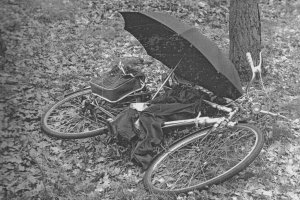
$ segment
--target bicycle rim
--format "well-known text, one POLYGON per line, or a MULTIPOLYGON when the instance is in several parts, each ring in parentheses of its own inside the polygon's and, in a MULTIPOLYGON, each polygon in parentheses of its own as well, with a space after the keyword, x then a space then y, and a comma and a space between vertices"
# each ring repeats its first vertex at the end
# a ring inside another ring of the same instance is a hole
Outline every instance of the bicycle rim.
POLYGON ((170 194, 186 192, 197 189, 204 189, 211 185, 222 182, 238 173, 247 167, 257 157, 263 146, 263 137, 261 131, 254 127, 247 124, 239 124, 232 128, 225 128, 211 132, 209 128, 198 131, 178 141, 157 157, 152 163, 145 174, 144 179, 144 183, 147 189, 156 193, 166 193, 170 194))
POLYGON ((60 101, 51 106, 45 113, 42 117, 42 130, 47 134, 55 137, 62 138, 67 138, 71 139, 84 138, 93 136, 101 134, 107 130, 107 119, 115 116, 128 106, 122 106, 122 104, 112 104, 100 99, 101 98, 96 99, 98 105, 96 106, 90 105, 86 106, 84 102, 88 99, 92 98, 98 98, 96 96, 91 97, 92 93, 90 89, 85 89, 71 94, 60 101))

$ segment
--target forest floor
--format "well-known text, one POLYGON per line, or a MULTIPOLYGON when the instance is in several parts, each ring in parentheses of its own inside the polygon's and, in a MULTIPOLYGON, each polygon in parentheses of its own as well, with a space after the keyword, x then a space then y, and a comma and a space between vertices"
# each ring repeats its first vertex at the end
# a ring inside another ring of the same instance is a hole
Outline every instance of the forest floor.
MULTIPOLYGON (((182 2, 178 0, 166 1, 147 0, 139 2, 131 0, 122 1, 95 0, 1 0, 0 5, 0 57, 0 78, 1 82, 0 89, 1 140, 0 145, 0 199, 155 199, 163 198, 147 192, 143 187, 141 170, 127 159, 117 154, 117 146, 107 145, 101 142, 101 136, 79 140, 61 140, 49 137, 42 133, 40 126, 41 115, 48 106, 70 92, 75 91, 88 85, 88 80, 107 69, 115 59, 129 56, 140 57, 151 62, 147 75, 155 82, 164 68, 150 57, 130 34, 123 30, 123 21, 117 11, 124 10, 135 11, 150 10, 167 12, 185 22, 196 27, 227 53, 229 48, 228 21, 228 4, 213 4, 208 1, 191 0, 182 2)), ((272 6, 265 0, 260 3, 261 13, 263 54, 266 71, 265 84, 273 103, 271 111, 279 112, 293 120, 289 123, 267 116, 260 116, 253 121, 262 129, 267 140, 259 157, 242 173, 223 183, 195 193, 191 196, 180 195, 176 199, 230 199, 234 200, 251 199, 270 199, 300 200, 300 128, 299 124, 300 112, 300 15, 296 5, 282 5, 281 1, 274 0, 272 6)))

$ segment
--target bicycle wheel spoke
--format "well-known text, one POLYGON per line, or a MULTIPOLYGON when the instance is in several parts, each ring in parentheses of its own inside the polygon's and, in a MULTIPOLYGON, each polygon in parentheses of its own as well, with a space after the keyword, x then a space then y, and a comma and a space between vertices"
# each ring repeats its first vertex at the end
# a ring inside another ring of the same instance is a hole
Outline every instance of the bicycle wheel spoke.
MULTIPOLYGON (((248 159, 255 149, 262 147, 262 143, 261 132, 260 135, 260 146, 257 146, 257 133, 247 126, 237 126, 239 127, 221 129, 213 132, 206 131, 201 134, 199 134, 195 140, 193 135, 186 137, 189 138, 182 141, 188 141, 185 143, 179 141, 177 144, 170 146, 170 150, 166 150, 157 160, 157 164, 153 164, 153 168, 151 172, 151 176, 147 175, 150 173, 148 171, 146 176, 148 180, 147 185, 154 189, 166 191, 177 191, 186 190, 183 188, 188 188, 199 187, 213 181, 220 179, 229 173, 229 171, 236 168, 248 159)), ((257 150, 255 154, 257 155, 257 150)))
POLYGON ((44 132, 50 135, 61 138, 83 138, 98 135, 107 131, 107 119, 113 118, 117 115, 123 110, 127 108, 129 104, 135 97, 133 96, 127 99, 123 99, 122 102, 110 103, 106 101, 100 97, 93 95, 91 89, 86 89, 73 93, 67 96, 50 107, 45 113, 42 117, 42 128, 44 132))
POLYGON ((49 116, 49 120, 53 120, 55 124, 55 122, 59 122, 59 124, 61 124, 70 125, 64 128, 63 131, 66 132, 80 132, 86 130, 92 130, 98 128, 97 124, 100 123, 97 118, 96 114, 88 116, 90 114, 84 113, 80 114, 80 109, 81 108, 72 106, 72 108, 76 108, 78 110, 72 110, 74 109, 63 111, 62 110, 57 112, 57 115, 53 115, 53 114, 49 116), (88 127, 84 127, 88 124, 91 125, 88 127))

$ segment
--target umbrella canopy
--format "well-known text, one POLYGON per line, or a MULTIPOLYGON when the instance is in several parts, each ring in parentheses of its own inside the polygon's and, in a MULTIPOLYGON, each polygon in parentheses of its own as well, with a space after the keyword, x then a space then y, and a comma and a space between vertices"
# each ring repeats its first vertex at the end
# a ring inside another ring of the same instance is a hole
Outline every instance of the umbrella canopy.
POLYGON ((160 61, 168 67, 173 68, 178 65, 174 73, 181 78, 185 79, 203 87, 211 91, 218 96, 222 97, 226 97, 234 99, 238 98, 243 93, 240 81, 239 76, 234 66, 229 59, 225 57, 217 46, 195 28, 181 22, 168 14, 155 12, 120 12, 125 21, 125 29, 138 39, 149 55, 160 61))

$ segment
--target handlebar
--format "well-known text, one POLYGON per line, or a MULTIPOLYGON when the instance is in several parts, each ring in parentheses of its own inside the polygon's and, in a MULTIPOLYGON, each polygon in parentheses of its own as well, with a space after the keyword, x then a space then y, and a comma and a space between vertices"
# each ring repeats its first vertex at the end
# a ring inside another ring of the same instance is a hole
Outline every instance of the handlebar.
POLYGON ((261 110, 260 113, 265 114, 266 114, 276 117, 280 117, 285 119, 289 121, 293 121, 292 120, 278 113, 268 112, 270 111, 261 110))
POLYGON ((263 88, 265 91, 264 85, 262 79, 261 73, 262 69, 261 71, 262 59, 262 54, 261 54, 262 52, 260 51, 259 55, 260 61, 259 59, 259 64, 256 66, 254 66, 254 63, 250 52, 247 52, 246 54, 247 60, 251 68, 252 74, 251 80, 249 82, 246 88, 246 93, 248 96, 248 90, 250 86, 255 78, 257 73, 259 74, 260 80, 263 88))
POLYGON ((261 109, 261 105, 256 103, 257 104, 253 104, 252 107, 252 112, 255 114, 261 114, 259 113, 264 114, 270 115, 274 117, 280 117, 286 119, 286 120, 291 121, 291 120, 284 116, 278 113, 274 113, 269 111, 263 110, 261 109))
POLYGON ((247 52, 246 55, 248 62, 252 70, 254 67, 255 69, 252 57, 250 52, 247 52))
MULTIPOLYGON (((246 94, 248 97, 248 90, 256 76, 256 74, 259 74, 260 81, 262 86, 263 90, 268 98, 270 99, 268 95, 264 86, 264 85, 261 74, 262 70, 261 68, 262 62, 262 53, 260 50, 259 57, 259 64, 256 66, 254 66, 254 63, 251 55, 250 52, 247 52, 246 54, 247 60, 251 68, 252 74, 251 80, 249 82, 246 88, 246 94)), ((258 113, 267 114, 276 117, 280 117, 285 119, 289 121, 291 121, 291 120, 284 116, 278 113, 274 113, 269 111, 263 110, 262 110, 260 105, 258 104, 253 104, 252 107, 252 112, 255 114, 260 114, 258 113)))

